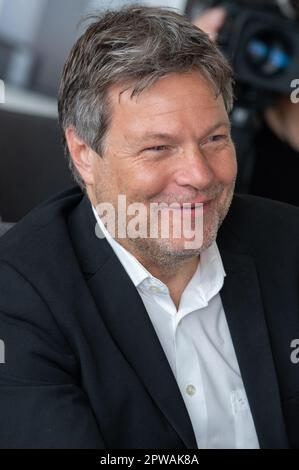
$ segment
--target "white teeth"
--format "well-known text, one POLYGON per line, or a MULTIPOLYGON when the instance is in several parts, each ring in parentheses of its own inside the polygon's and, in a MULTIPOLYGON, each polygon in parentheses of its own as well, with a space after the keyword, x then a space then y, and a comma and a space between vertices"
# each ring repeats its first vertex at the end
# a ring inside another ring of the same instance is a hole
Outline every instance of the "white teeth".
POLYGON ((189 209, 189 208, 193 209, 195 208, 195 204, 186 203, 189 205, 181 205, 181 209, 182 209, 186 208, 184 209, 189 209))

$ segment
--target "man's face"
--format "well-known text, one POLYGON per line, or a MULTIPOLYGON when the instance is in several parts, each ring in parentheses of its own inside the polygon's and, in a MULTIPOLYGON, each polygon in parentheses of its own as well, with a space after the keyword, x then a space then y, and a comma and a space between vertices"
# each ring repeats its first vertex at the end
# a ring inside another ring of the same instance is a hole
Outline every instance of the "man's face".
MULTIPOLYGON (((203 208, 203 243, 201 247, 190 249, 185 248, 185 237, 169 237, 125 239, 114 237, 130 251, 156 264, 172 264, 196 256, 214 241, 219 227, 227 212, 232 198, 237 170, 234 145, 231 140, 229 119, 221 95, 217 99, 213 90, 204 77, 196 71, 182 74, 173 74, 161 79, 138 96, 131 98, 132 89, 119 85, 114 85, 109 92, 112 114, 111 124, 106 135, 106 151, 102 158, 97 158, 93 171, 93 184, 89 191, 93 203, 111 202, 117 209, 118 194, 126 195, 127 205, 138 202, 149 208, 151 203, 192 203, 210 201, 203 208)), ((192 210, 193 223, 197 213, 192 210)))

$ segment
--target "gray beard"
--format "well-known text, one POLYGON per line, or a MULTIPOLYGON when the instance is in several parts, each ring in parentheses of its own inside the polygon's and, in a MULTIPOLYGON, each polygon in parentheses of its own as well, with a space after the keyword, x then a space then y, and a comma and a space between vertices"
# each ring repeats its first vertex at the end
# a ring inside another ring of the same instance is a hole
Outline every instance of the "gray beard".
POLYGON ((158 239, 144 238, 133 238, 120 239, 114 238, 131 253, 138 258, 149 260, 151 264, 153 264, 158 267, 171 269, 172 270, 186 261, 195 257, 199 257, 201 253, 211 246, 216 239, 218 231, 228 212, 232 201, 235 185, 234 181, 225 203, 217 212, 217 219, 208 233, 204 232, 203 243, 199 248, 189 249, 184 248, 177 250, 174 249, 170 241, 158 239))

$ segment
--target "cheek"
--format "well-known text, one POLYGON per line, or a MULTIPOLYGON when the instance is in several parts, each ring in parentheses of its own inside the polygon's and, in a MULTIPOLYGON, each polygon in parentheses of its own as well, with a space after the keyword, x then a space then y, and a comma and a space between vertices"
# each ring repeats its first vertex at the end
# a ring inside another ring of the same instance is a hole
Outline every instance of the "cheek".
POLYGON ((226 152, 222 157, 218 159, 213 162, 213 169, 215 176, 219 183, 223 184, 224 186, 228 186, 232 184, 236 178, 237 172, 237 165, 236 154, 234 148, 230 152, 226 152))
POLYGON ((131 197, 129 199, 138 201, 150 199, 163 191, 167 184, 169 177, 169 169, 162 168, 160 164, 148 164, 147 163, 139 164, 124 168, 118 174, 118 186, 123 189, 124 193, 131 197))

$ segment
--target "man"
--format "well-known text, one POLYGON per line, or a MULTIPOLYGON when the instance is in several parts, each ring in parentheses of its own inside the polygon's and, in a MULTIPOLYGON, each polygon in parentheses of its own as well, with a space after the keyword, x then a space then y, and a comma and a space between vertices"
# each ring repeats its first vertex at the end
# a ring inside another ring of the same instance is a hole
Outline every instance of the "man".
POLYGON ((160 8, 130 6, 97 19, 76 43, 65 65, 59 93, 60 121, 72 170, 80 186, 60 194, 33 211, 0 241, 0 331, 5 350, 5 362, 0 367, 0 443, 1 447, 143 448, 164 449, 298 447, 299 374, 290 341, 299 338, 298 253, 298 208, 257 198, 233 195, 237 169, 234 147, 230 137, 228 114, 232 105, 231 69, 208 36, 176 13, 160 8), (161 223, 169 217, 170 231, 164 235, 157 219, 146 217, 159 206, 161 223), (156 232, 156 236, 135 236, 142 225, 156 232), (173 231, 189 220, 189 231, 173 231), (137 227, 132 230, 136 207, 139 211, 137 227), (171 215, 167 210, 169 205, 175 205, 171 215))

